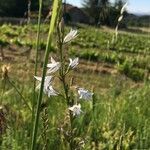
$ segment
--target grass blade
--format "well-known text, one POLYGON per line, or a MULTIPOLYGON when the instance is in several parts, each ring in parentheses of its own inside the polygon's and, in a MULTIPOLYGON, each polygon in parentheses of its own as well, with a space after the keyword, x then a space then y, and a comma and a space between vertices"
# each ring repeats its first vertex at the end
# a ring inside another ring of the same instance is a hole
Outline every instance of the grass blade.
POLYGON ((53 5, 53 10, 51 19, 50 24, 49 32, 48 37, 46 49, 44 62, 43 69, 42 79, 41 86, 38 99, 36 112, 35 117, 33 129, 32 139, 31 150, 35 150, 35 148, 37 136, 38 127, 40 114, 40 106, 42 101, 43 91, 44 82, 46 73, 47 66, 49 54, 52 42, 52 38, 54 30, 55 25, 57 20, 57 17, 58 13, 57 15, 59 5, 61 1, 59 0, 54 0, 53 5))

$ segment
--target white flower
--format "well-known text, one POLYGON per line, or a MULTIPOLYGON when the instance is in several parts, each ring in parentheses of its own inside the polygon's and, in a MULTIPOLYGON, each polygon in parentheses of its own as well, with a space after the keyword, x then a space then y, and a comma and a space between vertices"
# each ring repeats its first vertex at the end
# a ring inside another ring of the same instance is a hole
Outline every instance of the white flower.
POLYGON ((125 12, 126 6, 127 8, 128 3, 125 3, 122 8, 121 11, 121 15, 125 12))
MULTIPOLYGON (((53 88, 51 84, 52 80, 52 76, 46 76, 45 79, 44 85, 44 89, 43 90, 45 94, 48 94, 48 97, 53 96, 57 96, 58 95, 58 91, 57 93, 53 88)), ((42 78, 40 77, 34 76, 34 78, 35 78, 39 81, 41 82, 42 80, 42 78)), ((35 88, 40 89, 41 83, 40 84, 35 88)))
POLYGON ((118 18, 118 22, 121 22, 122 18, 123 20, 123 15, 122 15, 118 18))
POLYGON ((57 71, 58 69, 59 71, 60 66, 60 62, 56 62, 51 56, 51 63, 49 64, 47 64, 47 66, 49 69, 48 68, 48 73, 53 73, 57 71))
MULTIPOLYGON (((44 93, 47 93, 48 88, 51 84, 52 80, 52 76, 47 76, 45 77, 44 86, 44 90, 43 88, 44 93)), ((42 81, 42 77, 40 77, 34 76, 34 78, 41 82, 42 81)), ((35 88, 40 89, 41 83, 35 88)))
POLYGON ((76 104, 71 107, 69 107, 69 110, 73 112, 73 116, 78 115, 80 115, 81 111, 82 113, 81 106, 79 103, 78 105, 76 104))
POLYGON ((92 97, 94 93, 90 92, 89 91, 82 88, 78 88, 78 93, 80 97, 79 98, 79 99, 83 99, 87 100, 92 99, 92 97))
POLYGON ((69 62, 69 67, 74 68, 79 64, 79 58, 78 57, 74 59, 69 58, 70 64, 69 62))
POLYGON ((48 97, 53 96, 57 96, 59 93, 54 90, 52 86, 49 86, 47 91, 48 97))
POLYGON ((69 42, 77 37, 77 30, 75 30, 71 29, 70 31, 65 37, 63 41, 64 44, 69 42))

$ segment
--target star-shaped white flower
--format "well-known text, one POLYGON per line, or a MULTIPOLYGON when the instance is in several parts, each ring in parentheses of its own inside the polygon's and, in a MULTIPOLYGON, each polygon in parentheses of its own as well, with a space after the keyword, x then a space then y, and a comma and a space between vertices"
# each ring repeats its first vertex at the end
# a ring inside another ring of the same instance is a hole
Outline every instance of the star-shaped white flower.
MULTIPOLYGON (((58 95, 58 91, 57 93, 53 88, 51 84, 52 80, 52 76, 46 76, 45 79, 44 85, 44 89, 43 90, 45 94, 48 94, 48 97, 53 96, 57 96, 58 95)), ((42 78, 40 77, 34 76, 34 78, 41 82, 42 80, 42 78)), ((41 83, 39 83, 39 85, 35 88, 40 89, 41 83)))
POLYGON ((70 64, 69 62, 69 67, 73 69, 74 68, 79 64, 79 58, 78 57, 74 59, 69 58, 70 64))
POLYGON ((82 88, 78 88, 78 93, 80 97, 79 98, 79 99, 83 99, 88 100, 92 99, 92 97, 94 93, 90 92, 89 91, 82 88))
POLYGON ((47 91, 48 97, 53 96, 57 96, 59 93, 58 92, 54 90, 52 86, 49 86, 47 91))
MULTIPOLYGON (((48 88, 51 84, 52 80, 52 76, 47 76, 45 77, 44 86, 44 90, 43 88, 44 93, 47 93, 48 88)), ((33 77, 38 80, 39 82, 40 80, 40 82, 36 88, 39 89, 40 89, 42 78, 43 77, 39 77, 35 76, 33 77)))
POLYGON ((81 111, 82 113, 81 106, 79 103, 78 105, 76 104, 71 107, 69 107, 69 110, 72 111, 73 115, 73 116, 80 115, 81 111))
POLYGON ((60 66, 60 62, 56 62, 51 56, 51 63, 49 64, 47 64, 48 69, 49 68, 47 72, 49 73, 53 73, 57 71, 58 69, 59 71, 60 66))
POLYGON ((69 42, 76 38, 77 36, 77 30, 75 30, 71 29, 70 31, 65 37, 63 41, 64 44, 69 42))

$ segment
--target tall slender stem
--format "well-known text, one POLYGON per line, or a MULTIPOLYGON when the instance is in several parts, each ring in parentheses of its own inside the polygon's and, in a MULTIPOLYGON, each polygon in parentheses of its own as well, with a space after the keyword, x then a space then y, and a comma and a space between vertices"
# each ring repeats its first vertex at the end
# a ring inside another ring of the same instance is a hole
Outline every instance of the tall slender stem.
MULTIPOLYGON (((58 43, 60 55, 61 68, 60 73, 60 77, 63 87, 66 101, 67 107, 69 107, 71 102, 70 100, 69 93, 69 87, 66 81, 66 75, 67 75, 65 70, 65 66, 63 52, 63 37, 64 33, 62 33, 62 38, 61 35, 59 28, 58 30, 58 43)), ((72 136, 70 143, 69 141, 70 149, 71 150, 73 150, 73 137, 74 139, 73 134, 73 117, 71 112, 69 112, 69 116, 71 131, 71 138, 72 136)))
POLYGON ((43 89, 44 83, 47 67, 48 59, 50 50, 52 43, 52 38, 54 30, 55 25, 57 20, 58 10, 59 5, 61 1, 62 0, 54 0, 53 4, 53 8, 52 17, 50 23, 50 25, 48 37, 46 49, 44 62, 43 69, 42 79, 41 84, 40 90, 38 98, 37 106, 36 111, 34 124, 33 129, 32 139, 31 150, 35 150, 37 135, 39 121, 40 111, 40 106, 42 101, 43 93, 43 89))
MULTIPOLYGON (((38 54, 39 48, 40 38, 39 40, 40 36, 41 23, 41 19, 42 7, 43 0, 39 0, 39 8, 38 23, 38 29, 37 33, 36 46, 36 50, 35 65, 35 69, 34 76, 38 75, 37 74, 38 60, 38 54)), ((36 80, 34 80, 34 89, 33 93, 34 91, 33 95, 32 108, 33 113, 32 114, 32 121, 34 116, 35 101, 36 97, 35 99, 35 92, 36 84, 36 80)))

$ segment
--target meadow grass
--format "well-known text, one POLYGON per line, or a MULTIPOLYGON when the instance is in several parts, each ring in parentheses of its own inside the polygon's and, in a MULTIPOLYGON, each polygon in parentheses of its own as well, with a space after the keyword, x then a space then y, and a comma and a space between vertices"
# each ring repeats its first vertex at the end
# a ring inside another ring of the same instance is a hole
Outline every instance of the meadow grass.
MULTIPOLYGON (((65 56, 80 57, 80 62, 79 67, 72 71, 67 78, 68 83, 73 78, 73 86, 79 85, 95 92, 92 100, 87 102, 81 101, 82 108, 83 112, 72 121, 73 128, 71 137, 68 128, 69 121, 68 106, 65 100, 62 96, 52 97, 49 98, 43 94, 44 101, 38 106, 39 124, 35 123, 38 127, 37 138, 33 143, 32 149, 37 148, 42 149, 46 146, 47 149, 59 149, 63 150, 70 149, 70 138, 77 149, 119 149, 150 149, 150 126, 149 128, 150 120, 150 106, 149 63, 150 51, 149 47, 148 34, 135 34, 124 32, 119 34, 117 44, 109 43, 113 35, 113 33, 105 29, 79 25, 79 34, 77 38, 71 42, 71 46, 65 46, 65 56)), ((32 106, 33 97, 34 93, 33 88, 34 81, 35 51, 37 43, 36 40, 38 26, 34 25, 20 26, 4 25, 0 27, 0 44, 4 51, 5 56, 4 60, 0 62, 0 66, 9 65, 8 74, 9 80, 18 88, 19 94, 15 89, 7 80, 2 79, 0 84, 1 88, 0 93, 0 130, 1 134, 0 138, 1 142, 0 147, 2 149, 28 150, 31 146, 31 140, 32 134, 31 130, 32 122, 32 114, 23 100, 19 93, 24 97, 29 106, 32 106)), ((41 25, 40 41, 39 45, 40 60, 38 60, 37 75, 41 75, 46 45, 45 39, 49 30, 49 25, 41 25)), ((59 54, 55 36, 51 43, 52 51, 51 55, 57 58, 59 54)), ((59 85, 59 81, 56 77, 55 82, 55 86, 59 91, 63 91, 62 85, 59 85)), ((70 27, 67 27, 65 34, 69 31, 70 27)), ((38 92, 36 92, 34 97, 38 97, 38 92)), ((47 56, 47 61, 50 61, 50 57, 47 56)), ((0 75, 3 76, 2 70, 0 75)))

